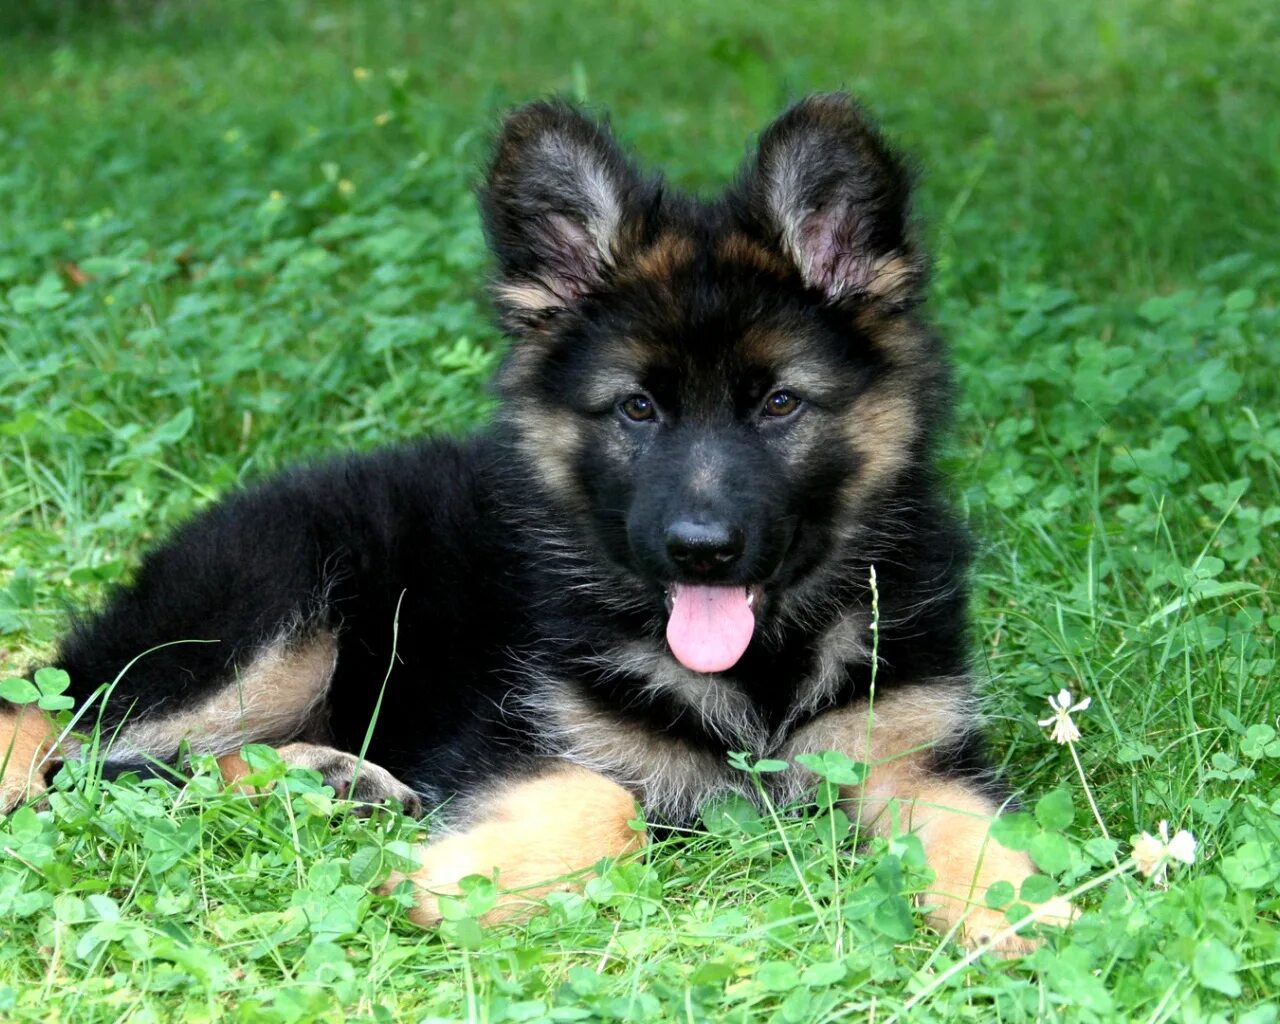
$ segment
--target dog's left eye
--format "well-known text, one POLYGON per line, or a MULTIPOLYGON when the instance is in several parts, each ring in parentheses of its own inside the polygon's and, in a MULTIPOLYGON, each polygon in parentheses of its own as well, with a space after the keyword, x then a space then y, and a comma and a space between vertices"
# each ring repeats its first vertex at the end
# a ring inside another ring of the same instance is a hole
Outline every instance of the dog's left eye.
POLYGON ((769 395, 764 404, 763 415, 780 418, 792 415, 799 407, 801 403, 800 398, 790 391, 784 390, 778 390, 769 395))
POLYGON ((625 399, 620 405, 620 409, 627 418, 636 422, 644 422, 653 420, 656 416, 656 408, 652 399, 643 394, 636 394, 625 399))

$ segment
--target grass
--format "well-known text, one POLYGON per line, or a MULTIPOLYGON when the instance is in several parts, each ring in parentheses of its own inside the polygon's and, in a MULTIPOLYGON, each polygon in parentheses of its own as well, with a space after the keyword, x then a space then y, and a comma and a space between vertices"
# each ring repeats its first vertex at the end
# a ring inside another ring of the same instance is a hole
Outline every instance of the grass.
POLYGON ((0 1015, 9 1020, 722 1020, 1275 1021, 1280 978, 1280 756, 1275 689, 1280 582, 1280 133, 1275 4, 908 2, 890 5, 576 4, 102 3, 35 0, 0 14, 0 661, 14 671, 47 653, 69 605, 91 604, 152 538, 230 485, 316 451, 475 426, 489 407, 483 384, 501 348, 480 294, 485 261, 469 187, 495 114, 510 102, 557 90, 609 107, 620 133, 682 185, 709 189, 733 171, 746 139, 792 94, 845 84, 862 96, 923 166, 920 208, 937 263, 933 313, 954 347, 966 396, 948 458, 958 499, 984 540, 974 621, 985 695, 1006 772, 1028 799, 1001 838, 1030 848, 1057 891, 1085 888, 1083 919, 1022 963, 960 963, 960 952, 919 923, 908 898, 925 880, 912 843, 857 852, 838 841, 839 818, 760 818, 735 805, 708 811, 705 833, 612 870, 526 925, 479 930, 473 920, 493 894, 478 884, 438 934, 407 927, 396 900, 369 891, 419 837, 412 822, 344 818, 314 778, 255 753, 274 795, 256 805, 219 789, 205 764, 186 788, 64 774, 47 810, 21 809, 0 824, 0 1015), (1167 890, 1113 871, 1134 836, 1166 820, 1198 837, 1197 863, 1171 870, 1167 890), (1093 697, 1073 759, 1035 724, 1060 688, 1093 697))

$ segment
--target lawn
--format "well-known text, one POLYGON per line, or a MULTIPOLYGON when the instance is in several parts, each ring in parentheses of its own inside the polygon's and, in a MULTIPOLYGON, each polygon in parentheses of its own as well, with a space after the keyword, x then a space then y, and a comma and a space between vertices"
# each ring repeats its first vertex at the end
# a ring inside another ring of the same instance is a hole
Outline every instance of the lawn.
POLYGON ((1002 766, 1028 807, 1001 829, 1004 842, 1032 849, 1042 891, 1080 892, 1081 919, 1023 961, 974 960, 923 925, 910 899, 927 881, 912 843, 854 848, 829 814, 799 818, 712 807, 700 832, 618 865, 525 925, 476 926, 493 893, 479 884, 434 934, 407 925, 402 905, 370 888, 405 858, 421 826, 389 815, 368 823, 343 815, 315 778, 256 755, 280 785, 261 803, 221 791, 206 763, 182 789, 157 781, 96 783, 91 765, 63 772, 48 804, 0 819, 0 1019, 19 1021, 1115 1021, 1276 1021, 1280 987, 1280 748, 1276 653, 1280 625, 1280 105, 1274 2, 903 3, 393 3, 32 0, 0 12, 0 676, 46 657, 70 607, 88 605, 130 571, 146 544, 228 487, 305 455, 480 424, 491 402, 483 383, 503 351, 482 293, 486 259, 470 187, 500 110, 554 91, 609 109, 618 132, 679 185, 708 190, 734 171, 748 139, 790 98, 814 88, 851 87, 920 163, 922 227, 937 258, 931 312, 953 347, 964 397, 947 457, 956 499, 981 538, 974 626, 982 688, 1002 766), (1132 869, 1131 839, 1165 822, 1196 837, 1194 864, 1170 864, 1165 887, 1132 869), (1056 745, 1037 724, 1060 689, 1091 698, 1074 745, 1056 745))

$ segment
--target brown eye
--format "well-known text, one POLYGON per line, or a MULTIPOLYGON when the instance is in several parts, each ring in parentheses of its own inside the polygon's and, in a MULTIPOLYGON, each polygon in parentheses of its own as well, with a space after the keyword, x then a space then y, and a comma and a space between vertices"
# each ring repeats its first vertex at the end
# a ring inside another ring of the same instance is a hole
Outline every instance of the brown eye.
POLYGON ((622 402, 620 406, 623 413, 632 421, 641 422, 653 420, 656 414, 656 410, 652 399, 642 394, 638 394, 629 397, 622 402))
POLYGON ((800 399, 790 391, 780 390, 769 395, 764 404, 764 415, 772 417, 784 417, 789 416, 796 411, 800 404, 800 399))

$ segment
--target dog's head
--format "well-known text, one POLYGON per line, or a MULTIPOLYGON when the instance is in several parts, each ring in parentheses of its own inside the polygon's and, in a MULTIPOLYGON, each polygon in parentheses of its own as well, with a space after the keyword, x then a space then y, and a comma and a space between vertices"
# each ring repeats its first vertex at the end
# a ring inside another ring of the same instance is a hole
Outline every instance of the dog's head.
POLYGON ((742 656, 761 622, 782 610, 779 595, 804 587, 923 457, 946 373, 932 336, 912 317, 923 282, 923 261, 908 233, 910 176, 849 96, 827 93, 803 100, 769 126, 732 188, 713 203, 682 196, 636 170, 606 128, 563 103, 535 103, 516 110, 505 122, 480 200, 496 263, 495 300, 515 345, 500 377, 505 417, 548 493, 582 522, 604 555, 666 612, 670 650, 686 667, 703 672, 726 671, 742 656))

